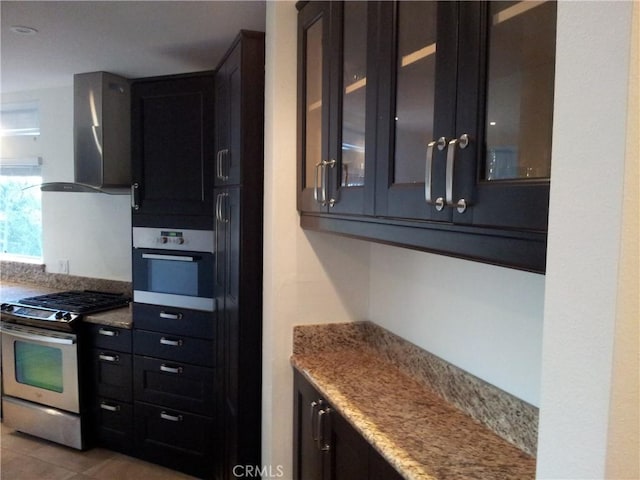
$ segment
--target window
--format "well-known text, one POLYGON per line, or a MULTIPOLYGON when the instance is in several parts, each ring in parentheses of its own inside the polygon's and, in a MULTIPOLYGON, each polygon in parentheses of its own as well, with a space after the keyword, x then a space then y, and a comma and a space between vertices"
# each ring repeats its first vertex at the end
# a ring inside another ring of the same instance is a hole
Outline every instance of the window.
POLYGON ((42 258, 42 245, 41 192, 39 186, 42 182, 40 158, 12 159, 0 159, 0 252, 4 255, 20 256, 42 258))
POLYGON ((39 186, 42 182, 41 159, 34 150, 39 146, 36 141, 40 133, 39 108, 36 102, 16 104, 4 104, 0 110, 0 125, 3 156, 0 160, 0 256, 6 259, 29 261, 42 258, 42 233, 41 192, 39 186))

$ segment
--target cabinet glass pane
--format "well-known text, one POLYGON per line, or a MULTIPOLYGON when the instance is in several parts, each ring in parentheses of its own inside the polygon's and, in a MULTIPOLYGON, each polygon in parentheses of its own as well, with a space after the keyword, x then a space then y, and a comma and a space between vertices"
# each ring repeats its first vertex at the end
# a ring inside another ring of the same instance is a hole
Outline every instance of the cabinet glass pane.
POLYGON ((550 176, 556 28, 556 2, 523 1, 519 2, 492 2, 490 10, 489 63, 488 67, 486 132, 486 156, 484 178, 488 180, 509 180, 525 178, 546 178, 550 176))
POLYGON ((322 151, 322 76, 322 53, 323 22, 320 18, 306 30, 305 75, 306 83, 305 100, 306 124, 305 137, 305 187, 314 189, 315 177, 315 166, 321 161, 322 151))
POLYGON ((367 2, 350 1, 344 3, 343 44, 343 93, 342 116, 342 186, 364 186, 365 146, 365 115, 366 81, 367 31, 367 2))
POLYGON ((398 3, 398 43, 396 73, 395 150, 394 175, 394 183, 423 183, 425 175, 425 158, 427 145, 433 138, 434 103, 436 52, 436 24, 437 2, 414 2, 408 1, 398 3))

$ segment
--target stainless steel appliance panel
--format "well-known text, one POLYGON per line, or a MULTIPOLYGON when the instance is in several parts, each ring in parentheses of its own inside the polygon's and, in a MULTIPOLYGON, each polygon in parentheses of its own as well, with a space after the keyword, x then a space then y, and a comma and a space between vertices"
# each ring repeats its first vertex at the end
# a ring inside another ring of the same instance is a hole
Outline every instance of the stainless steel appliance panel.
MULTIPOLYGON (((72 333, 65 333, 2 322, 0 328, 2 335, 2 363, 3 391, 5 396, 11 396, 76 413, 80 411, 79 398, 77 336, 72 333)), ((8 418, 8 411, 3 414, 8 418)))
POLYGON ((84 449, 81 432, 81 420, 80 416, 30 402, 9 397, 2 397, 3 421, 4 425, 22 432, 78 449, 84 449))

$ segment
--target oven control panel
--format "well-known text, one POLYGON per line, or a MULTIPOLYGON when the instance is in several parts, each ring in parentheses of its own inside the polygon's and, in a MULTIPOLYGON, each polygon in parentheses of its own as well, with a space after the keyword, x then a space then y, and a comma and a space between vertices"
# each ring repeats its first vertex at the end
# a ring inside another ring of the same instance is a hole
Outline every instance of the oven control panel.
POLYGON ((36 307, 24 305, 17 303, 4 303, 0 305, 0 319, 5 322, 16 323, 35 326, 40 326, 46 328, 60 328, 67 329, 62 325, 68 325, 78 319, 81 315, 71 312, 40 307, 36 307))
POLYGON ((133 241, 133 248, 139 248, 173 250, 214 253, 214 236, 213 231, 209 230, 176 229, 168 228, 133 227, 132 231, 133 241))

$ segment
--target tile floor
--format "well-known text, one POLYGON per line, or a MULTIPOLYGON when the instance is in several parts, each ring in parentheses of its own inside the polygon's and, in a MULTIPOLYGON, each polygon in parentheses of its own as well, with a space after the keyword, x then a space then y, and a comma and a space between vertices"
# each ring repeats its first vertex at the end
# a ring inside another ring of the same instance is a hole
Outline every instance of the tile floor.
POLYGON ((96 448, 83 452, 15 431, 0 424, 0 479, 5 480, 155 480, 190 480, 194 478, 178 472, 104 449, 96 448))

